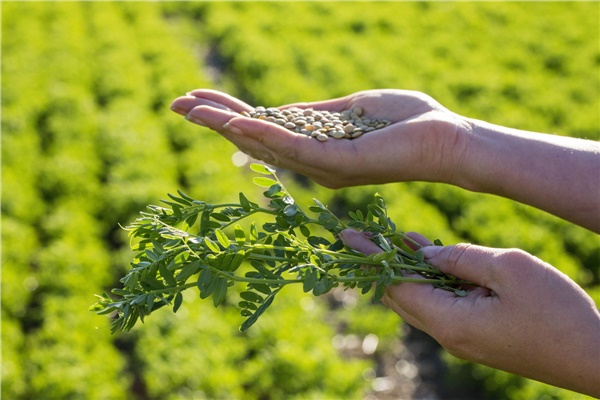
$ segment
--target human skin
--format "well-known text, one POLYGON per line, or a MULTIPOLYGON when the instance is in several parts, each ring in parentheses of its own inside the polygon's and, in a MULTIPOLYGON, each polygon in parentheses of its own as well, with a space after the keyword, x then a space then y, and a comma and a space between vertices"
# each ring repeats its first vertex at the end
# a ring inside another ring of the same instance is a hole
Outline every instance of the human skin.
POLYGON ((242 151, 269 164, 298 172, 327 187, 334 188, 359 185, 409 181, 426 181, 447 183, 473 191, 498 195, 536 207, 596 232, 600 231, 600 142, 512 129, 464 117, 450 111, 429 96, 419 92, 387 89, 359 92, 342 98, 310 103, 298 103, 293 106, 339 111, 359 106, 370 116, 391 121, 390 126, 353 140, 331 140, 320 142, 304 135, 295 134, 280 126, 261 120, 244 117, 239 113, 253 109, 247 104, 226 94, 210 90, 195 90, 173 102, 171 108, 192 122, 213 129, 235 144, 242 151))
MULTIPOLYGON (((424 93, 396 90, 379 90, 360 92, 343 98, 311 103, 298 103, 293 106, 340 111, 360 105, 369 116, 392 121, 388 127, 352 140, 330 140, 322 142, 294 133, 274 124, 241 116, 241 111, 250 111, 252 107, 226 94, 209 90, 196 90, 173 101, 172 109, 192 122, 215 130, 251 156, 276 166, 296 171, 327 187, 336 188, 358 185, 407 181, 425 181, 452 184, 468 190, 499 195, 539 208, 596 232, 600 232, 600 144, 596 142, 511 129, 464 117, 449 111, 424 93)), ((430 246, 428 240, 416 234, 411 235, 430 263, 447 273, 479 285, 465 297, 424 284, 404 283, 388 287, 383 301, 408 323, 428 333, 455 356, 558 386, 600 397, 600 315, 593 301, 577 284, 554 268, 531 255, 517 249, 496 249, 464 244, 444 247, 430 246)), ((344 231, 341 236, 347 245, 368 254, 381 250, 370 241, 355 231, 344 231)))
MULTIPOLYGON (((466 297, 458 297, 452 292, 417 283, 404 283, 388 287, 382 301, 411 325, 429 334, 454 356, 557 386, 600 398, 600 314, 594 302, 587 293, 568 277, 550 265, 527 253, 516 249, 496 249, 466 244, 450 246, 432 246, 428 240, 416 233, 408 233, 409 237, 422 246, 421 250, 429 263, 444 272, 477 284, 466 297)), ((381 252, 380 248, 359 232, 349 229, 339 235, 347 245, 366 254, 381 252)))

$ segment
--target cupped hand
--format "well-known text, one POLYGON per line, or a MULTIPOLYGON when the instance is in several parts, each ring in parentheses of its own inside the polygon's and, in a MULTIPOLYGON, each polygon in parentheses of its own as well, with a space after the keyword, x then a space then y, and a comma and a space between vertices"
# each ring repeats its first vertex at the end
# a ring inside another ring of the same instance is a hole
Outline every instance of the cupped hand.
POLYGON ((171 106, 172 110, 186 117, 190 121, 218 132, 233 143, 242 151, 269 164, 298 172, 327 187, 335 188, 358 185, 414 180, 448 182, 454 170, 458 168, 462 156, 467 147, 468 136, 468 125, 463 118, 447 110, 429 96, 419 92, 399 90, 374 90, 359 92, 342 98, 310 103, 298 103, 280 107, 314 108, 318 110, 341 111, 361 106, 367 116, 392 121, 391 125, 352 140, 329 140, 323 143, 302 134, 296 134, 278 125, 265 121, 241 116, 242 111, 250 111, 253 107, 227 94, 211 90, 194 90, 185 96, 175 99, 171 106))
MULTIPOLYGON (((388 287, 383 302, 398 314, 408 323, 430 335, 455 356, 561 387, 600 397, 600 313, 590 296, 568 277, 550 265, 527 253, 514 249, 497 249, 465 244, 444 247, 434 246, 425 238, 416 234, 409 234, 416 244, 423 246, 421 250, 428 261, 442 271, 479 285, 463 297, 458 297, 452 292, 435 288, 430 284, 402 283, 388 287)), ((359 232, 346 229, 340 236, 348 246, 367 254, 382 251, 359 232)))

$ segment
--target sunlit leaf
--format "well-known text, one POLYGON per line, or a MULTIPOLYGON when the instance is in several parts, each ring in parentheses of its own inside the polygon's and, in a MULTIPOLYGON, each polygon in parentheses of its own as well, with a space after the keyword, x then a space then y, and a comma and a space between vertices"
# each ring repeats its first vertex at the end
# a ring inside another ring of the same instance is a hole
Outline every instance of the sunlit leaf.
POLYGON ((251 163, 250 167, 253 171, 262 174, 271 175, 275 173, 275 171, 269 167, 265 165, 256 163, 251 163))

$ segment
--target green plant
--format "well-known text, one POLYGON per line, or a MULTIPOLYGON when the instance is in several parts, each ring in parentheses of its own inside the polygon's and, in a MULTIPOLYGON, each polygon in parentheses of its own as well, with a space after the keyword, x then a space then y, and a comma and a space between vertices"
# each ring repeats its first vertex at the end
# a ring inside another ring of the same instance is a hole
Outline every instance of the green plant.
POLYGON ((197 286, 202 300, 211 296, 215 308, 225 300, 228 288, 236 282, 248 285, 240 294, 241 315, 246 318, 241 327, 242 331, 250 327, 271 304, 283 287, 292 284, 301 284, 304 291, 319 296, 338 286, 360 289, 364 295, 374 288, 374 300, 379 301, 388 285, 401 282, 426 282, 454 292, 462 296, 468 293, 460 287, 468 283, 446 275, 427 263, 420 251, 412 251, 401 243, 412 239, 397 231, 395 225, 388 217, 384 199, 376 193, 366 215, 360 211, 349 213, 350 220, 345 224, 317 199, 309 209, 317 218, 311 217, 296 203, 272 169, 260 164, 252 164, 251 169, 266 176, 254 177, 255 184, 268 188, 263 195, 269 200, 268 209, 248 200, 243 193, 239 193, 239 203, 209 204, 192 198, 179 191, 179 196, 169 194, 170 200, 162 200, 169 208, 153 205, 128 227, 134 251, 138 252, 132 263, 132 268, 121 280, 125 287, 111 291, 122 298, 114 301, 106 292, 91 309, 101 314, 118 313, 112 325, 112 332, 131 329, 138 320, 166 305, 171 305, 176 313, 183 301, 182 291, 197 286), (382 249, 381 253, 365 255, 344 246, 337 234, 348 227, 364 232, 382 249), (261 231, 253 221, 244 229, 241 221, 260 213, 266 214, 273 219, 263 224, 261 231), (333 236, 332 240, 311 233, 316 228, 323 228, 333 236), (252 267, 243 276, 239 271, 245 260, 252 267), (404 277, 403 271, 416 272, 424 278, 404 277), (224 232, 233 228, 233 239, 224 232), (198 234, 191 233, 195 226, 198 234))

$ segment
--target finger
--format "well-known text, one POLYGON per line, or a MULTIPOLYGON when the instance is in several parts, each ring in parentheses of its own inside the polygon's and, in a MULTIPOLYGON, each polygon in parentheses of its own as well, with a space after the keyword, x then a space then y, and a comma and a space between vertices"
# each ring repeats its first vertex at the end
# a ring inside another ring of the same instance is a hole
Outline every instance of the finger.
POLYGON ((432 242, 424 236, 418 233, 414 232, 406 232, 407 239, 403 239, 403 242, 413 250, 417 250, 423 247, 432 245, 432 242))
POLYGON ((438 268, 443 272, 474 283, 493 290, 497 290, 499 286, 499 256, 502 250, 467 244, 458 244, 453 246, 431 246, 423 247, 421 250, 426 259, 434 266, 438 268))
POLYGON ((357 231, 353 229, 345 229, 339 233, 339 237, 345 245, 362 253, 368 255, 382 252, 383 250, 373 242, 365 236, 365 234, 357 231))
POLYGON ((431 320, 439 319, 439 314, 445 312, 448 304, 455 301, 456 297, 453 293, 440 289, 436 289, 431 285, 423 283, 416 283, 404 282, 396 285, 392 285, 387 288, 383 299, 386 305, 398 314, 409 324, 427 333, 430 333, 431 320))
POLYGON ((349 165, 352 160, 351 153, 352 141, 346 140, 330 140, 323 142, 302 134, 296 134, 278 125, 262 120, 241 117, 232 119, 227 127, 226 131, 237 134, 255 141, 257 146, 261 146, 263 150, 270 153, 275 161, 274 165, 306 175, 319 183, 328 186, 329 182, 322 180, 335 176, 334 172, 343 166, 349 165))
POLYGON ((194 107, 187 113, 186 117, 189 121, 199 125, 208 127, 218 132, 223 131, 223 126, 229 122, 232 119, 240 115, 228 109, 217 108, 207 105, 199 105, 194 107))
POLYGON ((192 110, 197 107, 202 106, 208 106, 213 108, 233 112, 235 111, 223 104, 207 99, 198 98, 193 96, 183 96, 179 97, 173 101, 170 107, 171 110, 177 113, 185 116, 192 110))
POLYGON ((243 111, 250 111, 255 108, 240 100, 228 94, 219 91, 207 89, 196 89, 188 93, 188 95, 193 96, 197 98, 207 100, 224 105, 226 107, 239 113, 243 111))

